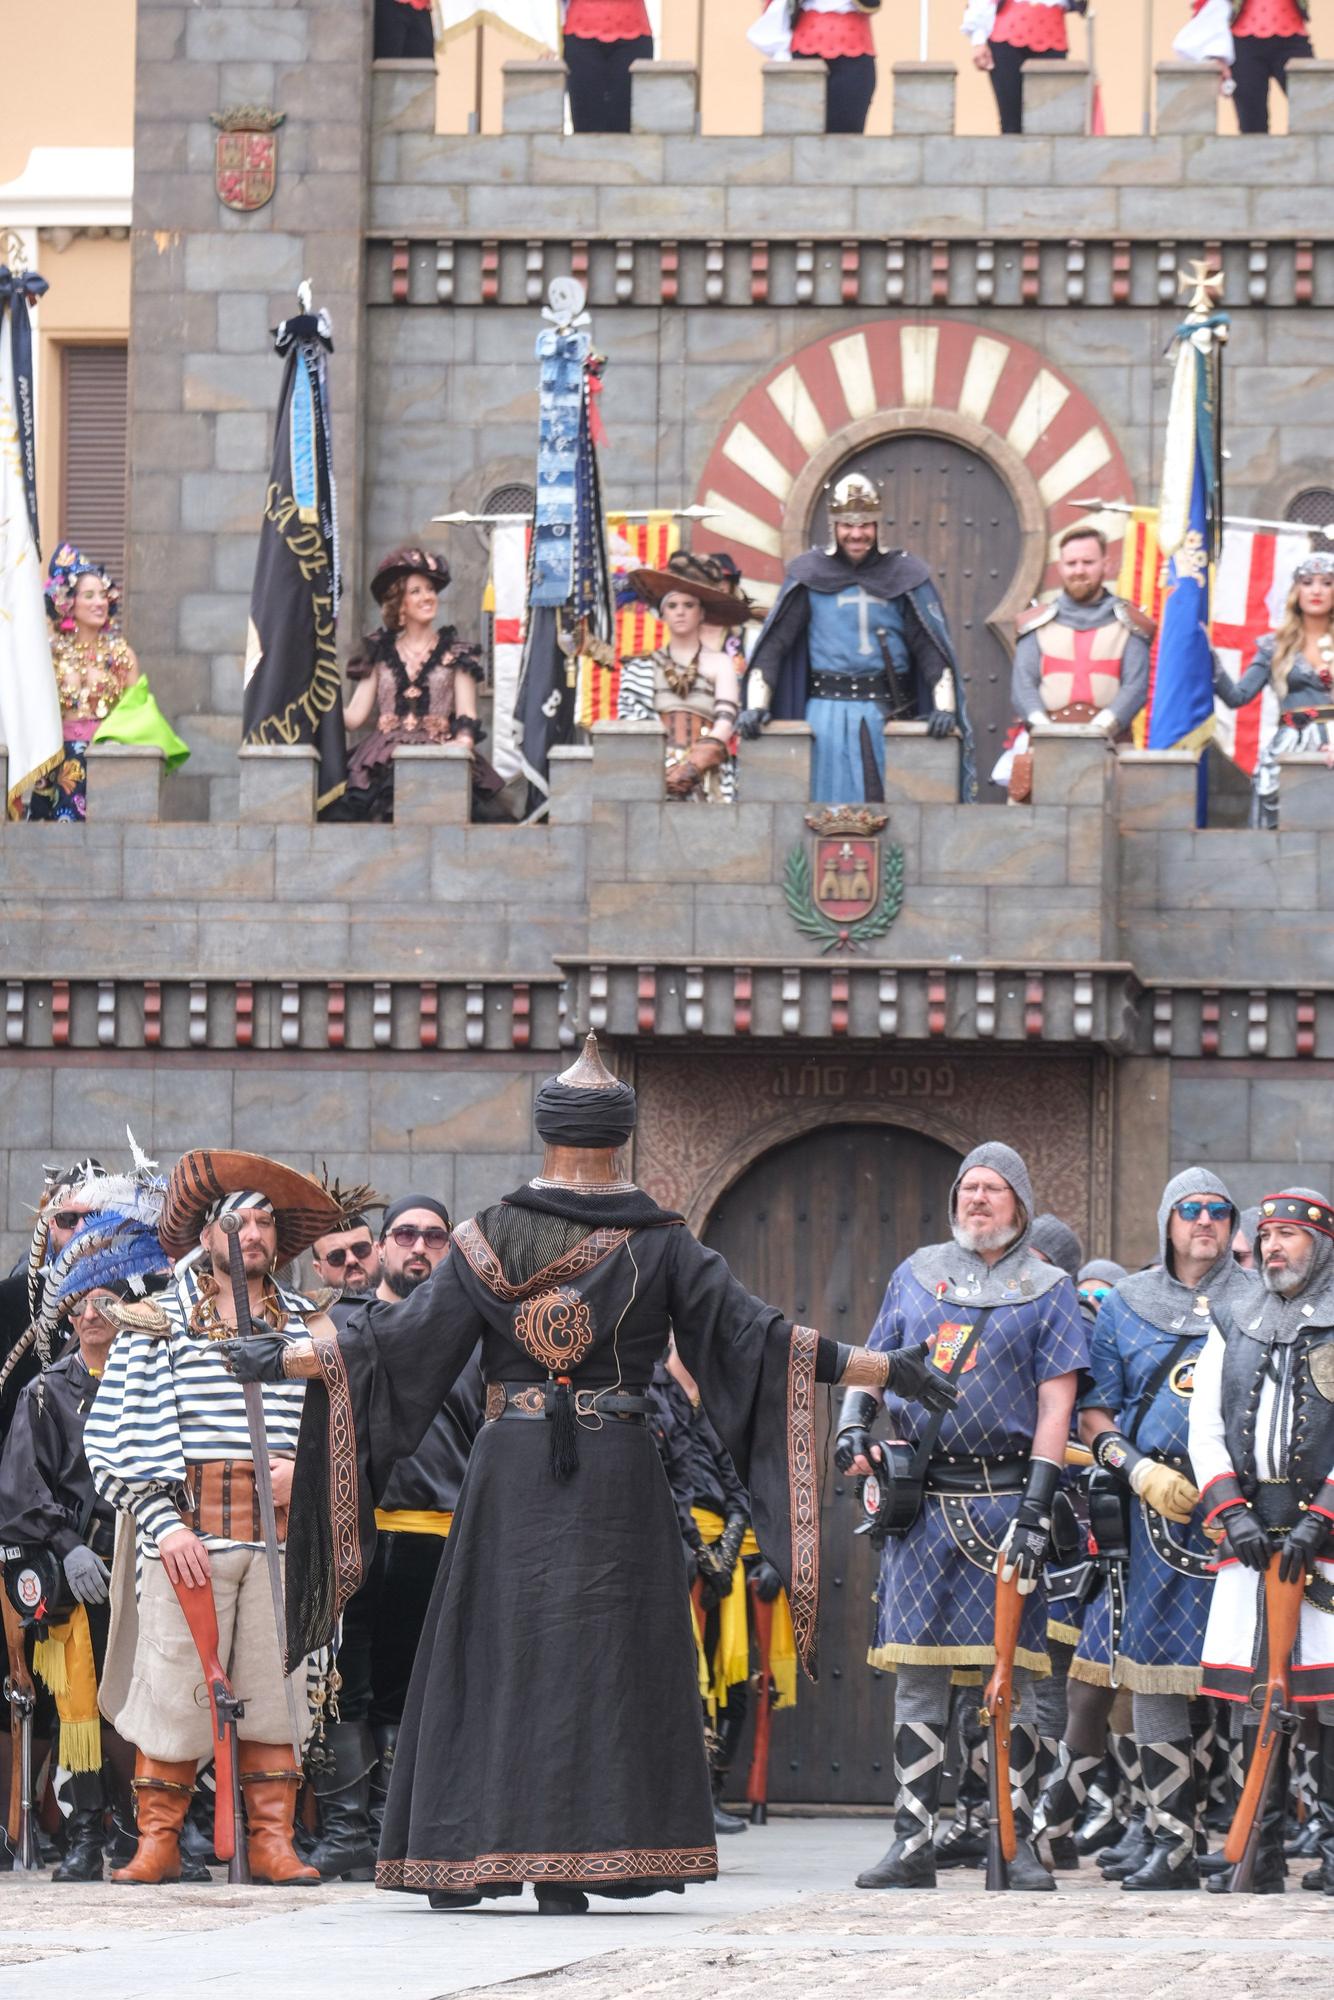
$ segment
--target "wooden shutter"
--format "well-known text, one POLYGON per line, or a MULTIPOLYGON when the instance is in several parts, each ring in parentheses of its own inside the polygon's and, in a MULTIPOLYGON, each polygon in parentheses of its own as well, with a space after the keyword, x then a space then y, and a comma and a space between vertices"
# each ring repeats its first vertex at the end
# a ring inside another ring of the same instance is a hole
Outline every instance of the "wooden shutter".
POLYGON ((124 344, 110 345, 68 345, 63 354, 63 466, 60 540, 72 542, 83 554, 105 566, 115 581, 123 585, 125 573, 127 459, 127 350, 124 344))

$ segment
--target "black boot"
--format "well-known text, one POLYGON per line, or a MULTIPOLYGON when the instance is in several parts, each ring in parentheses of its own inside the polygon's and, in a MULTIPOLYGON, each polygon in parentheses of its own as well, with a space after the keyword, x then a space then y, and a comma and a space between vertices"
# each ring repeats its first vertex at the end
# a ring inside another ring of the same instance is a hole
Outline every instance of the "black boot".
POLYGON ((371 1843, 369 1805, 372 1769, 377 1761, 376 1744, 366 1721, 326 1724, 322 1745, 307 1753, 307 1775, 319 1807, 320 1838, 303 1858, 319 1871, 322 1880, 373 1881, 376 1855, 371 1843))
POLYGON ((371 1730, 377 1753, 377 1761, 370 1775, 369 1803, 370 1843, 373 1849, 378 1850, 386 1801, 393 1769, 399 1726, 395 1724, 373 1724, 371 1730))
POLYGON ((1315 1764, 1315 1798, 1313 1814, 1320 1865, 1306 1873, 1302 1880, 1302 1889, 1334 1895, 1334 1727, 1321 1725, 1319 1729, 1319 1739, 1315 1764))
POLYGON ((66 1823, 67 1844, 64 1857, 52 1874, 51 1881, 84 1883, 102 1880, 106 1803, 101 1770, 73 1773, 69 1781, 73 1809, 66 1823))
POLYGON ((1022 1892, 1054 1891, 1057 1887, 1054 1877, 1041 1861, 1034 1847, 1035 1812, 1039 1782, 1040 1760, 1039 1738, 1035 1729, 1026 1724, 1014 1724, 1011 1733, 1011 1799, 1016 1835, 1016 1854, 1007 1871, 1009 1889, 1022 1892))
POLYGON ((538 1885, 535 1890, 539 1915, 573 1915, 586 1913, 589 1907, 586 1895, 580 1890, 571 1886, 538 1885))
POLYGON ((936 1885, 936 1868, 932 1832, 939 1799, 945 1751, 945 1735, 934 1725, 900 1725, 895 1731, 895 1767, 898 1791, 895 1819, 895 1839, 879 1862, 856 1877, 856 1886, 863 1888, 904 1889, 933 1889, 936 1885))
MULTIPOLYGON (((1267 1801, 1261 1826, 1252 1892, 1261 1896, 1285 1893, 1287 1870, 1283 1847, 1287 1818, 1287 1799, 1289 1776, 1289 1738, 1281 1732, 1274 1750, 1267 1801)), ((1211 1893, 1231 1893, 1232 1868, 1227 1866, 1222 1872, 1210 1875, 1205 1886, 1211 1893)), ((1258 1738, 1258 1728, 1245 1729, 1245 1762, 1248 1769, 1258 1738)))
POLYGON ((1142 1744, 1141 1761, 1152 1835, 1148 1857, 1140 1868, 1122 1878, 1122 1889, 1136 1891, 1179 1891, 1199 1889, 1200 1879, 1195 1850, 1196 1779, 1192 1740, 1142 1744))
POLYGON ((1120 1777, 1113 1761, 1108 1755, 1102 1759, 1095 1773, 1089 1775, 1086 1808, 1075 1830, 1075 1847, 1080 1856, 1099 1854, 1116 1844, 1124 1835, 1124 1823, 1117 1810, 1116 1797, 1120 1777))
POLYGON ((1103 1759, 1072 1753, 1066 1743, 1059 1745, 1055 1766, 1041 1801, 1039 1811, 1039 1838, 1044 1838, 1051 1854, 1053 1868, 1063 1872, 1079 1867, 1079 1848, 1075 1838, 1075 1827, 1085 1813, 1092 1781, 1103 1759))
POLYGON ((711 1773, 711 1785, 713 1801, 713 1813, 715 1832, 720 1835, 743 1833, 749 1829, 750 1821, 730 1812, 723 1806, 722 1797, 727 1772, 723 1769, 714 1769, 711 1773))
POLYGON ((937 1868, 976 1867, 985 1859, 987 1841, 986 1810, 988 1796, 986 1735, 975 1722, 970 1723, 966 1712, 960 1716, 960 1737, 963 1760, 955 1801, 953 1820, 935 1837, 934 1848, 937 1868))
MULTIPOLYGON (((214 1851, 215 1793, 211 1783, 205 1784, 202 1772, 196 1785, 179 1839, 179 1846, 183 1864, 187 1859, 195 1869, 204 1868, 206 1880, 208 1867, 221 1865, 214 1851)), ((212 1766, 208 1766, 208 1775, 212 1778, 212 1766)))

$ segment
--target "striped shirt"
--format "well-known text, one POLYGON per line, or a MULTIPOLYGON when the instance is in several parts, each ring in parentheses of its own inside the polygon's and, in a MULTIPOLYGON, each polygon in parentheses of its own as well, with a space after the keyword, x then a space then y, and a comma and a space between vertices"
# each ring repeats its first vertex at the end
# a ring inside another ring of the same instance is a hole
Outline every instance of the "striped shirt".
MULTIPOLYGON (((163 1536, 180 1529, 189 1465, 227 1459, 253 1461, 242 1384, 227 1372, 214 1340, 190 1332, 189 1317, 199 1295, 194 1274, 188 1272, 154 1300, 173 1322, 170 1335, 122 1332, 113 1345, 84 1433, 84 1449, 98 1493, 135 1518, 142 1553, 157 1557, 163 1536)), ((271 1455, 295 1455, 306 1385, 299 1382, 262 1385, 266 1433, 271 1455)), ((280 1286, 275 1288, 287 1316, 283 1330, 289 1338, 304 1337, 311 1302, 280 1286)), ((200 1538, 210 1546, 253 1545, 206 1534, 200 1538)))

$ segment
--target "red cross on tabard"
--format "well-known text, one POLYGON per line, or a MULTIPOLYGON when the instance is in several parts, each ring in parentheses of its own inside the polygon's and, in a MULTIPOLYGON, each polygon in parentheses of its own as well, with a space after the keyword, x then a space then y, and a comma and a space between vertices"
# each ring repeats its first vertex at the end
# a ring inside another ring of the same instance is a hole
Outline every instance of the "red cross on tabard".
POLYGON ((1069 698, 1069 704, 1086 703, 1095 707, 1099 706, 1092 691, 1092 677, 1095 667, 1103 675, 1116 674, 1118 664, 1113 660, 1094 661, 1093 650, 1098 628, 1087 630, 1074 630, 1074 658, 1071 664, 1072 682, 1069 698))

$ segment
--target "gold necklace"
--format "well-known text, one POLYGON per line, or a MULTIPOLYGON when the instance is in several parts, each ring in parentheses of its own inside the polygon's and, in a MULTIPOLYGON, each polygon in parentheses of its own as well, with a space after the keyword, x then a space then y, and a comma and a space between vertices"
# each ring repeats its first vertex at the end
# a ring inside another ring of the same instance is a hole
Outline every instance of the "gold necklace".
MULTIPOLYGON (((212 1340, 236 1338, 237 1328, 222 1319, 217 1305, 218 1289, 216 1281, 206 1276, 198 1279, 198 1296, 189 1316, 189 1329, 195 1335, 212 1340)), ((252 1313, 252 1322, 257 1316, 276 1331, 283 1330, 287 1316, 271 1278, 266 1277, 263 1282, 263 1298, 257 1315, 252 1313)))

